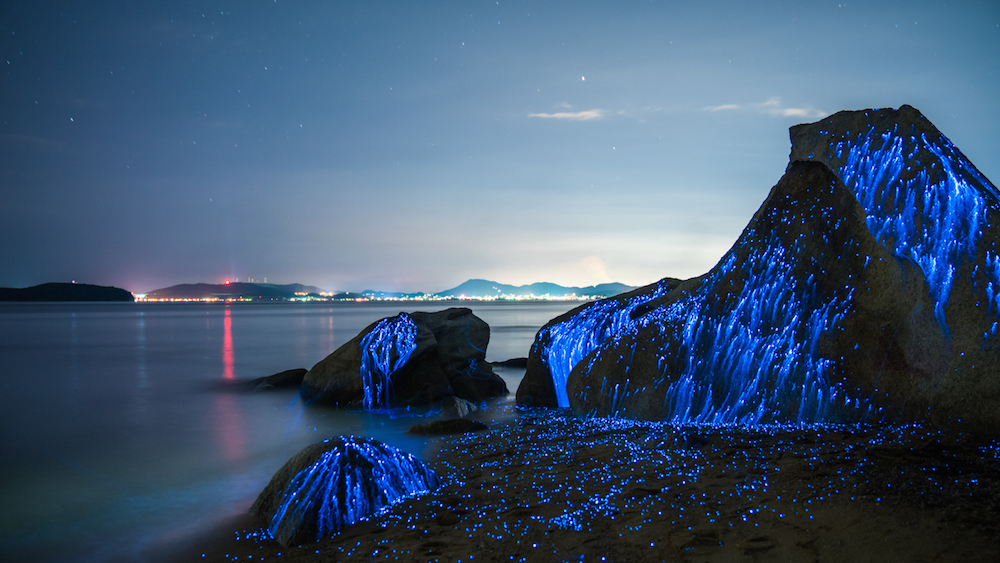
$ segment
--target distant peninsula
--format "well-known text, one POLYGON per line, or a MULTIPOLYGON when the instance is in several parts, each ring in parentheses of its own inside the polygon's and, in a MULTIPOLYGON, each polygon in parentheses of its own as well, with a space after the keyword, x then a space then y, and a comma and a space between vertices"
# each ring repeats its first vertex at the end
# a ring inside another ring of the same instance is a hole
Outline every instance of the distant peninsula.
POLYGON ((145 301, 212 301, 216 300, 265 301, 281 301, 323 297, 327 295, 326 291, 317 287, 300 284, 287 284, 283 285, 262 283, 247 283, 234 282, 222 284, 213 284, 203 283, 174 285, 166 288, 158 289, 140 295, 139 299, 145 301))
POLYGON ((567 287, 552 283, 543 282, 519 286, 515 286, 482 279, 471 279, 454 288, 434 294, 438 298, 508 298, 518 299, 522 298, 555 299, 610 297, 630 290, 635 288, 619 283, 609 283, 584 287, 567 287))
POLYGON ((35 302, 130 302, 134 301, 133 294, 126 290, 114 287, 72 283, 48 283, 25 288, 0 288, 0 301, 35 302))
POLYGON ((435 293, 414 292, 409 293, 368 290, 360 292, 330 292, 317 287, 298 284, 277 285, 273 284, 231 282, 224 284, 183 284, 155 290, 136 296, 140 301, 365 301, 398 300, 556 300, 578 299, 583 300, 614 296, 635 288, 621 283, 610 283, 584 287, 567 287, 552 283, 539 283, 517 286, 481 279, 471 279, 454 288, 435 293))

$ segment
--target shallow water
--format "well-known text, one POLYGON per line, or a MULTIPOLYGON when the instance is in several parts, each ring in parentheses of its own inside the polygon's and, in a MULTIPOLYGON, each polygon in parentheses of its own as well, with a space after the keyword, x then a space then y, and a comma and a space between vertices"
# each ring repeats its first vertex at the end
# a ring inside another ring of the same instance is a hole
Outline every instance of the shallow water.
MULTIPOLYGON (((233 391, 231 384, 297 367, 310 367, 375 320, 406 310, 439 310, 455 303, 237 304, 0 304, 0 351, 3 392, 0 396, 0 484, 0 550, 5 561, 65 561, 142 560, 149 546, 245 510, 274 473, 292 454, 309 444, 337 434, 366 434, 416 454, 425 441, 403 434, 415 418, 326 409, 303 409, 295 392, 246 393, 233 391)), ((526 355, 538 327, 579 303, 570 302, 473 303, 463 303, 491 325, 490 362, 526 355)), ((499 370, 513 394, 523 370, 499 370)))

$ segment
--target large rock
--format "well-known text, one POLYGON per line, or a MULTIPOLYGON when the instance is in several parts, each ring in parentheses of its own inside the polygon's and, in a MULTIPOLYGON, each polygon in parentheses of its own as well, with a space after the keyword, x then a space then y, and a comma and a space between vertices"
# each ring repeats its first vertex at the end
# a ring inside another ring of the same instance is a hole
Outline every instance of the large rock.
POLYGON ((489 339, 489 326, 466 308, 452 308, 434 313, 416 312, 404 313, 375 322, 310 369, 303 379, 302 394, 306 402, 363 407, 370 410, 412 405, 431 405, 451 395, 476 403, 507 394, 506 384, 484 360, 489 339))
POLYGON ((307 447, 291 458, 274 476, 252 505, 250 512, 268 519, 270 533, 278 542, 287 547, 321 539, 404 498, 426 492, 437 487, 439 483, 433 471, 413 456, 370 438, 339 436, 307 447))
MULTIPOLYGON (((813 160, 824 163, 840 177, 866 211, 866 223, 873 236, 897 257, 914 261, 924 275, 933 305, 934 314, 948 341, 940 356, 933 380, 919 387, 912 399, 929 402, 931 416, 939 423, 985 433, 1000 434, 1000 368, 998 364, 1000 308, 1000 191, 928 120, 915 108, 903 105, 898 110, 888 109, 840 112, 821 121, 791 127, 791 160, 813 160)), ((877 383, 864 380, 864 374, 846 374, 850 382, 861 387, 903 384, 884 377, 877 383)), ((893 402, 912 400, 908 396, 890 397, 893 402)))
MULTIPOLYGON (((572 358, 567 385, 569 403, 579 415, 617 415, 648 419, 728 423, 930 419, 940 425, 990 434, 1000 433, 1000 368, 997 357, 1000 298, 1000 262, 996 248, 1000 196, 994 186, 916 110, 905 106, 897 110, 842 112, 816 123, 792 128, 792 163, 734 246, 708 275, 683 282, 631 311, 623 324, 619 306, 587 323, 612 327, 596 345, 580 346, 581 338, 558 347, 549 335, 540 380, 559 380, 551 358, 572 358)), ((600 306, 600 301, 551 326, 584 322, 575 318, 600 306)))

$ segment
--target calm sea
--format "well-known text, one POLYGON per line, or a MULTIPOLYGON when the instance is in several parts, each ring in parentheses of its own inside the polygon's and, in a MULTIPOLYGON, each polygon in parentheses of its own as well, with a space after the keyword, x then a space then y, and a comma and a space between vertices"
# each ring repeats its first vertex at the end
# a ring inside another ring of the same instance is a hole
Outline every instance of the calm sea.
MULTIPOLYGON (((143 561, 151 547, 181 539, 248 508, 275 471, 304 446, 337 434, 365 434, 418 454, 425 443, 403 433, 420 419, 329 409, 303 409, 294 391, 258 393, 234 392, 231 384, 293 368, 309 368, 375 320, 404 311, 443 309, 454 304, 367 303, 323 304, 0 304, 0 559, 7 561, 143 561)), ((526 356, 536 331, 547 321, 579 304, 574 302, 463 303, 492 326, 487 360, 494 361, 526 356)), ((500 370, 513 394, 524 370, 500 370)))

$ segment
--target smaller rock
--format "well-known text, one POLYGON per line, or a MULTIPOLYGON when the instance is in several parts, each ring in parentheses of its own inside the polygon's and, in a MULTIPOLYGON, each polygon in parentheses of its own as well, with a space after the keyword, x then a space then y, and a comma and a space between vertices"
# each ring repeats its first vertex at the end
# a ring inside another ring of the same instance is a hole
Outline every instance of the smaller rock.
POLYGON ((440 416, 447 418, 464 418, 473 412, 479 410, 476 404, 461 398, 454 396, 447 396, 439 404, 441 409, 440 416))
POLYGON ((267 390, 281 388, 298 388, 301 384, 304 377, 308 370, 301 368, 297 368, 281 372, 268 376, 255 379, 249 382, 248 387, 256 391, 267 390))
POLYGON ((407 497, 437 488, 439 482, 434 472, 414 456, 370 438, 347 436, 338 436, 307 447, 291 458, 274 476, 249 509, 252 514, 263 516, 268 520, 270 533, 280 544, 286 547, 320 539, 333 533, 407 497))
POLYGON ((459 418, 457 419, 441 420, 422 425, 417 425, 410 428, 406 433, 420 435, 439 435, 454 434, 478 432, 487 429, 487 425, 481 422, 459 418))

